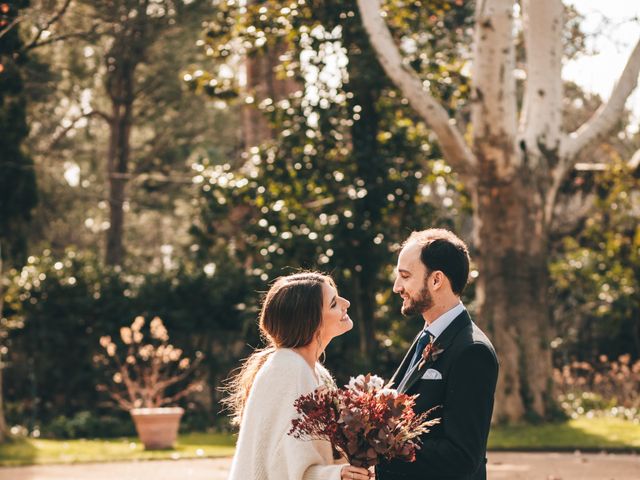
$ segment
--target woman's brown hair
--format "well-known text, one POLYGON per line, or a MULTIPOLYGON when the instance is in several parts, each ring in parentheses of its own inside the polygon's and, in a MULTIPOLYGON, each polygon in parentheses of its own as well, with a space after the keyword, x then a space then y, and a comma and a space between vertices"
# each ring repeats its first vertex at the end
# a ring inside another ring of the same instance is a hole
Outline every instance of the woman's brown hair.
POLYGON ((238 373, 231 378, 226 387, 228 395, 222 400, 226 408, 231 411, 232 423, 240 425, 241 417, 256 374, 276 348, 293 348, 307 346, 314 340, 322 321, 323 299, 323 283, 333 284, 333 280, 326 275, 315 272, 302 272, 278 278, 265 295, 259 318, 259 326, 261 334, 267 346, 262 349, 256 349, 242 364, 238 373))

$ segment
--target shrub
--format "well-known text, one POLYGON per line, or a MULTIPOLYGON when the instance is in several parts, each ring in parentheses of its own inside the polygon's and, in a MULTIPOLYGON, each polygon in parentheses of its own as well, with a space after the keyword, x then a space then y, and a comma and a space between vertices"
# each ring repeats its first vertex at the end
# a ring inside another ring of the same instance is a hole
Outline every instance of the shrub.
POLYGON ((617 360, 611 360, 605 355, 601 355, 597 362, 575 361, 560 368, 554 369, 554 381, 559 393, 559 400, 564 411, 573 418, 583 415, 591 416, 604 415, 619 417, 640 421, 640 359, 632 363, 630 354, 620 355, 617 360))
MULTIPOLYGON (((212 391, 198 399, 197 405, 211 422, 220 409, 213 388, 228 372, 237 359, 245 353, 247 325, 253 320, 254 312, 242 307, 251 291, 247 286, 244 273, 222 260, 218 261, 214 275, 193 264, 185 264, 169 272, 136 274, 102 266, 94 254, 69 250, 62 256, 54 256, 50 251, 29 258, 24 268, 7 272, 4 317, 14 326, 5 342, 9 352, 3 358, 5 365, 5 398, 8 407, 7 418, 10 425, 24 425, 29 431, 50 425, 61 416, 70 421, 80 412, 90 410, 99 418, 110 412, 94 386, 102 381, 104 372, 95 368, 94 357, 100 353, 100 336, 118 337, 123 318, 132 318, 140 312, 149 318, 159 315, 188 357, 202 350, 207 358, 201 366, 212 391)), ((71 432, 69 428, 54 425, 54 430, 71 432)), ((200 429, 209 426, 205 421, 200 429)))
POLYGON ((43 437, 63 439, 84 438, 109 438, 129 436, 134 436, 135 432, 134 427, 129 418, 119 418, 114 416, 102 415, 96 415, 89 411, 81 411, 70 417, 62 415, 56 417, 49 423, 43 427, 41 433, 43 437))

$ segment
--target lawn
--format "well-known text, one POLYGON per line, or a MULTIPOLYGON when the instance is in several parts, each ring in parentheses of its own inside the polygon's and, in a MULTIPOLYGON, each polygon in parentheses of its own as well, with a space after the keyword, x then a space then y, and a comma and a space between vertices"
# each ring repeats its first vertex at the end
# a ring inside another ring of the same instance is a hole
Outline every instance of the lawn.
MULTIPOLYGON (((11 466, 35 464, 70 463, 211 457, 232 456, 236 436, 230 434, 198 433, 180 435, 176 448, 172 450, 146 452, 136 438, 95 440, 68 440, 22 439, 0 446, 0 466, 11 466)), ((582 418, 562 423, 538 425, 524 425, 493 428, 489 440, 489 450, 538 450, 629 451, 640 452, 640 424, 609 418, 590 419, 582 418)))
POLYGON ((0 446, 0 466, 13 466, 35 464, 74 463, 114 461, 216 457, 231 456, 234 450, 235 436, 228 434, 191 433, 180 436, 177 444, 174 450, 145 451, 141 443, 135 438, 76 440, 22 439, 0 446))
POLYGON ((616 418, 597 418, 589 419, 584 417, 566 422, 550 424, 506 426, 492 429, 489 440, 489 448, 493 450, 585 450, 629 451, 640 452, 640 424, 616 418))

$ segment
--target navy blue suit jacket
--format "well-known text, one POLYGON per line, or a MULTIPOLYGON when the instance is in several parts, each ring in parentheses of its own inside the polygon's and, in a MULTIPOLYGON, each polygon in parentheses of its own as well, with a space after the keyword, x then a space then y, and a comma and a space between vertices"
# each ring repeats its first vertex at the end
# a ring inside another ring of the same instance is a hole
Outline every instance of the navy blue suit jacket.
MULTIPOLYGON (((380 464, 376 469, 377 480, 398 480, 402 479, 425 480, 486 480, 486 448, 494 402, 494 396, 498 373, 498 363, 496 353, 489 339, 473 322, 466 310, 455 318, 434 343, 444 350, 437 358, 414 369, 401 391, 410 394, 419 394, 415 408, 416 412, 421 413, 436 407, 431 416, 440 419, 440 424, 432 427, 431 431, 421 437, 422 446, 417 452, 415 462, 391 461, 380 464), (442 379, 422 379, 428 368, 441 373, 442 379)), ((398 388, 405 374, 416 347, 417 337, 392 379, 393 387, 398 388)))

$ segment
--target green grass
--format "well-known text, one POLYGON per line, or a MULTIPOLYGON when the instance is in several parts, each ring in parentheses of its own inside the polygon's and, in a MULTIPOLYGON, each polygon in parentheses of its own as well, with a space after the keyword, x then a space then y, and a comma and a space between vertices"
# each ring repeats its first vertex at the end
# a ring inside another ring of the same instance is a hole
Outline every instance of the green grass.
POLYGON ((6 444, 0 445, 0 466, 14 466, 35 464, 74 463, 138 460, 195 458, 231 456, 234 450, 235 436, 228 434, 217 434, 194 433, 180 435, 175 450, 145 451, 142 445, 137 438, 77 440, 19 439, 6 444))
MULTIPOLYGON (((68 440, 20 439, 0 446, 0 466, 13 466, 35 464, 74 463, 137 460, 191 458, 232 456, 236 437, 230 434, 193 433, 180 435, 176 448, 172 450, 154 451, 145 451, 139 441, 135 438, 94 440, 68 440)), ((640 424, 613 418, 599 418, 591 419, 582 418, 561 423, 537 425, 525 425, 493 427, 489 440, 489 450, 587 450, 629 451, 640 452, 640 424)))
POLYGON ((497 427, 492 429, 489 439, 489 449, 494 450, 603 450, 614 451, 619 450, 640 452, 640 424, 616 418, 580 418, 566 422, 537 425, 521 425, 497 427))

